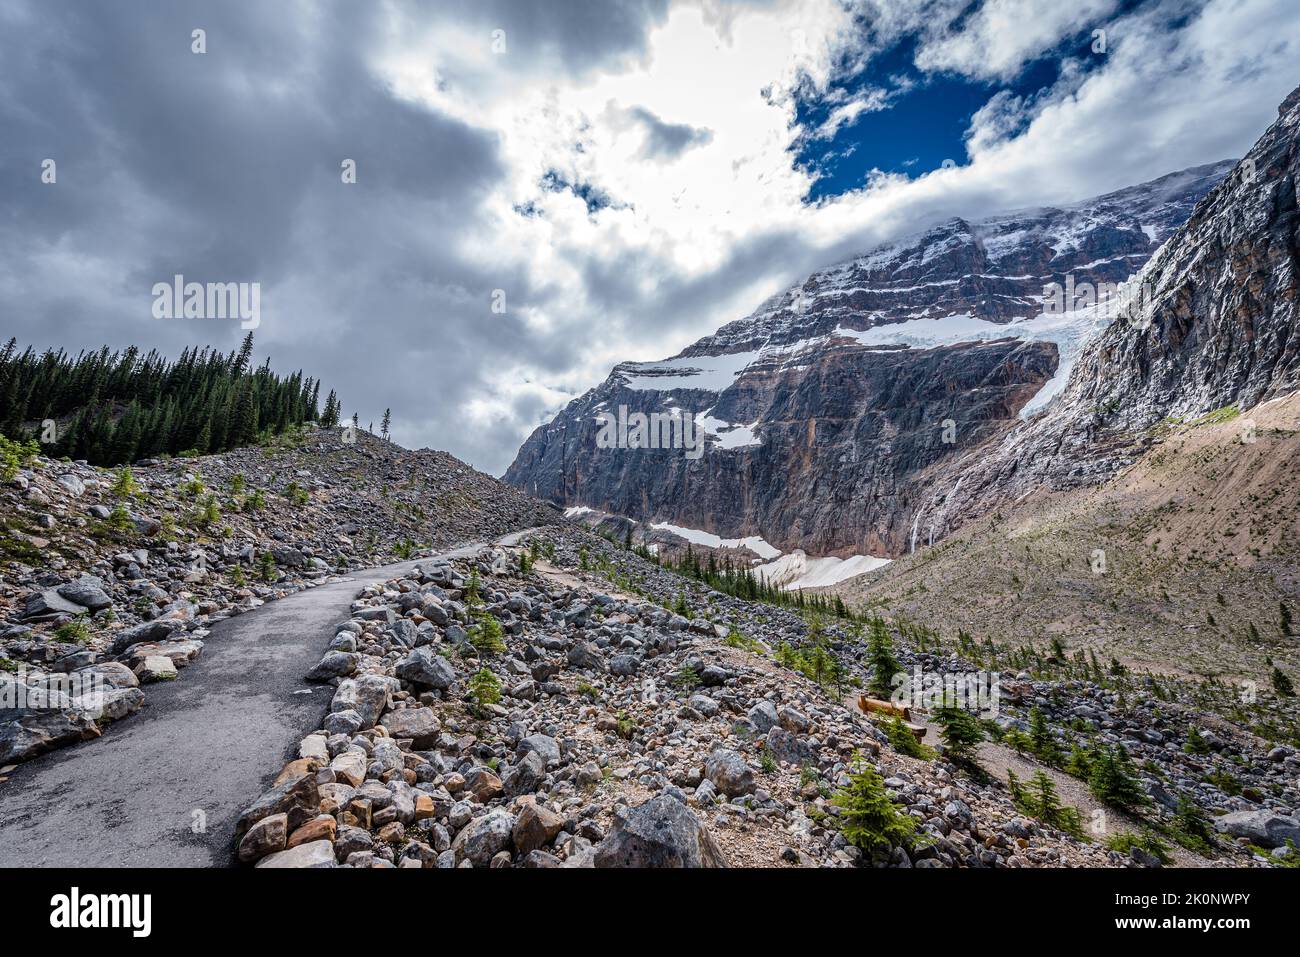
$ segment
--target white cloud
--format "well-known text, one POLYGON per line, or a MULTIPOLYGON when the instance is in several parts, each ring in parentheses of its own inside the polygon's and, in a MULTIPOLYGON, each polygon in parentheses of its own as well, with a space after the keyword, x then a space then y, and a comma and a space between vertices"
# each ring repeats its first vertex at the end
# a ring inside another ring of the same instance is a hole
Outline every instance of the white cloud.
POLYGON ((1008 80, 1015 77, 1028 62, 1053 49, 1082 29, 1111 14, 1117 6, 1117 0, 1073 0, 1069 2, 1045 3, 1040 0, 985 0, 979 9, 956 29, 948 28, 920 47, 916 60, 918 66, 927 71, 949 71, 985 80, 1008 80))

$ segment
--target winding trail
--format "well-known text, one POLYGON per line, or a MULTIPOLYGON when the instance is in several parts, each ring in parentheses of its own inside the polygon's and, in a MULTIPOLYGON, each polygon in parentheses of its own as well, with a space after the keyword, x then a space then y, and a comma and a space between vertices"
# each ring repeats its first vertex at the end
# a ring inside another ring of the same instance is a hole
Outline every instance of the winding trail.
MULTIPOLYGON (((0 786, 0 867, 207 867, 233 864, 233 827, 241 811, 267 788, 304 735, 318 727, 332 695, 332 685, 308 685, 302 677, 318 660, 362 587, 396 577, 433 558, 467 557, 483 546, 479 541, 433 556, 357 572, 342 580, 310 588, 213 625, 201 655, 176 681, 148 686, 145 705, 135 715, 106 727, 100 738, 51 753, 21 765, 0 786)), ((530 530, 499 538, 496 543, 510 546, 530 530)))

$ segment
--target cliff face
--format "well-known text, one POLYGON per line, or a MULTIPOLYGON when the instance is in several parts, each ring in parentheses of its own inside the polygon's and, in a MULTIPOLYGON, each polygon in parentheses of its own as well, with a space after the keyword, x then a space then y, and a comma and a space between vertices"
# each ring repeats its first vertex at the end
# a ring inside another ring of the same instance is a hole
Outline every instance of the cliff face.
MULTIPOLYGON (((930 517, 940 528, 955 527, 1037 487, 1064 488, 1108 478, 1153 443, 1163 422, 1185 421, 1233 407, 1240 412, 1300 388, 1300 92, 1297 88, 1281 106, 1279 118, 1217 188, 1212 191, 1136 278, 1149 292, 1129 305, 1088 344, 1059 399, 1034 421, 1009 433, 995 448, 973 449, 934 470, 927 480, 930 517)), ((1241 423, 1243 439, 1250 441, 1250 418, 1241 423)))
POLYGON ((977 221, 955 220, 823 271, 763 304, 751 317, 727 325, 665 362, 620 364, 600 386, 578 399, 527 440, 504 478, 525 490, 563 506, 584 505, 645 521, 666 521, 731 537, 760 535, 782 550, 801 548, 814 554, 901 554, 932 534, 921 513, 956 461, 966 461, 972 449, 993 449, 1062 389, 1084 344, 1107 320, 1097 308, 1043 316, 1044 286, 1119 283, 1136 273, 1232 165, 1216 163, 1067 207, 1031 210, 977 221), (629 413, 691 412, 707 433, 707 453, 695 461, 678 449, 600 448, 601 414, 618 415, 621 406, 629 413))

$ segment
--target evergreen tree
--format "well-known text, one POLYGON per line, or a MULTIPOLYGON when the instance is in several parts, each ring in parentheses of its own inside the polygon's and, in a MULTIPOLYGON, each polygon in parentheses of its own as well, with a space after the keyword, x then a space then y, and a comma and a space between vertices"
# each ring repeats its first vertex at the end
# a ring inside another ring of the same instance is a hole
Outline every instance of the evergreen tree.
POLYGON ((1122 809, 1131 809, 1147 805, 1149 801, 1135 775, 1131 759, 1122 745, 1117 745, 1113 748, 1102 748, 1096 756, 1088 782, 1090 791, 1100 800, 1122 809))
POLYGON ((940 735, 944 743, 945 752, 957 763, 973 764, 975 748, 985 737, 984 731, 977 718, 964 708, 946 701, 944 706, 935 709, 935 716, 940 725, 940 735))
POLYGON ((1295 693, 1293 684, 1291 680, 1279 667, 1274 665, 1271 675, 1271 682, 1275 691, 1279 696, 1286 697, 1295 697, 1295 693))
POLYGON ((915 830, 916 822, 890 800, 881 776, 864 758, 856 759, 848 787, 834 794, 830 803, 839 809, 838 819, 841 832, 848 842, 865 851, 884 850, 910 842, 915 830))
POLYGON ((878 616, 871 620, 867 652, 867 659, 872 668, 872 675, 869 686, 872 693, 879 698, 889 698, 892 693, 894 675, 903 670, 894 654, 892 640, 884 620, 878 616))
POLYGON ((391 410, 386 408, 383 415, 381 423, 381 435, 385 440, 389 440, 390 434, 391 410))
POLYGON ((1040 761, 1051 766, 1059 766, 1062 759, 1061 751, 1041 709, 1034 707, 1030 713, 1030 725, 1029 736, 1032 752, 1040 761))

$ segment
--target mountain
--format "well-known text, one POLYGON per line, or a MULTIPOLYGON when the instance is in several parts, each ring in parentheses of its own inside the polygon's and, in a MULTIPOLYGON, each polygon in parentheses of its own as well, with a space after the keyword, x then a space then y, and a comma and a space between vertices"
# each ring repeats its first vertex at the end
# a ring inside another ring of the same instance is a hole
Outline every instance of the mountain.
POLYGON ((1020 211, 974 221, 953 219, 813 275, 666 361, 617 365, 606 381, 572 403, 527 439, 504 479, 560 506, 586 506, 644 521, 665 521, 731 538, 761 537, 781 550, 803 549, 815 555, 899 555, 930 534, 917 514, 937 466, 975 448, 992 447, 1062 389, 1083 344, 1108 318, 1103 305, 1045 314, 1043 289, 1053 283, 1080 289, 1121 283, 1141 269, 1233 165, 1225 162, 1184 171, 1074 205, 1020 211), (630 414, 690 411, 707 434, 707 454, 694 460, 677 449, 606 449, 597 444, 601 413, 617 415, 622 406, 630 414))
POLYGON ((1058 401, 1025 427, 1012 431, 995 447, 974 448, 936 469, 929 480, 924 521, 946 531, 1041 487, 1066 488, 1105 480, 1149 449, 1166 426, 1212 413, 1235 414, 1283 397, 1300 386, 1300 215, 1297 210, 1300 181, 1300 92, 1299 88, 1282 103, 1277 120, 1224 181, 1208 195, 1133 281, 1147 293, 1126 303, 1088 346, 1058 401))

